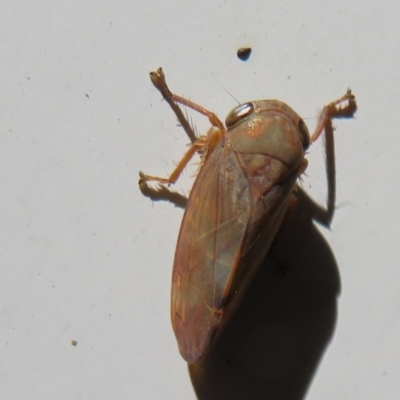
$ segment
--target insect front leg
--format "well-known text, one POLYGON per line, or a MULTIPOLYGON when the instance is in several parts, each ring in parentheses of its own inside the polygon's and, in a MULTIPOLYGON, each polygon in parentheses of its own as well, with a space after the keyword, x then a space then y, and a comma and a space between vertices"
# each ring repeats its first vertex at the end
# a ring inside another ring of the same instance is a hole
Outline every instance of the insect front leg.
POLYGON ((139 187, 141 192, 143 196, 147 197, 154 201, 167 201, 173 203, 177 207, 185 209, 188 201, 187 197, 165 186, 160 184, 156 187, 149 186, 145 180, 139 179, 139 187))
POLYGON ((314 133, 311 138, 311 142, 315 142, 327 126, 331 125, 333 119, 349 118, 353 117, 357 109, 355 98, 350 89, 348 89, 345 95, 337 100, 332 102, 323 108, 319 115, 317 125, 314 133), (341 106, 343 103, 347 103, 343 107, 341 106))
POLYGON ((185 208, 187 202, 187 198, 175 192, 164 186, 164 184, 169 185, 175 183, 184 169, 196 152, 200 152, 202 155, 202 164, 204 163, 221 139, 225 132, 215 128, 211 128, 206 136, 202 136, 194 143, 183 157, 175 169, 168 178, 163 178, 144 174, 141 170, 139 173, 139 187, 143 195, 155 201, 164 200, 170 201, 178 207, 185 208), (161 184, 156 188, 151 187, 146 183, 149 181, 155 181, 161 184))
POLYGON ((167 184, 169 185, 175 183, 186 166, 195 153, 203 148, 206 144, 206 137, 200 137, 190 148, 181 160, 177 166, 168 178, 163 178, 145 174, 141 171, 139 171, 139 187, 142 193, 146 197, 148 197, 154 201, 166 200, 171 202, 178 207, 185 208, 188 199, 176 192, 172 191, 163 184, 167 184), (148 185, 147 181, 155 181, 159 183, 158 188, 153 188, 148 185))
POLYGON ((327 182, 328 186, 327 203, 326 208, 322 207, 311 200, 313 204, 314 212, 313 219, 329 228, 333 218, 336 204, 336 181, 335 164, 334 133, 333 119, 352 118, 357 110, 357 106, 355 97, 349 88, 345 95, 324 107, 320 113, 315 131, 311 138, 311 142, 315 142, 323 131, 325 134, 325 155, 327 182))
POLYGON ((195 143, 192 144, 190 148, 183 157, 174 170, 168 178, 163 178, 144 174, 143 172, 139 171, 140 179, 144 181, 157 181, 157 182, 170 185, 175 183, 181 174, 184 169, 196 153, 199 152, 203 155, 202 160, 203 164, 205 161, 215 148, 223 136, 225 131, 220 130, 211 128, 206 136, 202 136, 197 139, 195 143))
POLYGON ((190 148, 183 157, 174 170, 168 178, 163 178, 144 174, 141 170, 139 173, 140 178, 139 185, 143 181, 147 182, 150 181, 155 181, 161 183, 170 185, 175 183, 186 166, 197 151, 202 151, 207 144, 207 137, 202 136, 193 144, 192 144, 190 148))
POLYGON ((156 71, 150 72, 150 78, 154 86, 158 89, 173 111, 182 127, 185 131, 192 143, 196 143, 197 137, 193 129, 177 103, 179 103, 200 113, 208 118, 212 126, 224 130, 224 126, 217 116, 203 107, 171 92, 168 87, 166 82, 165 75, 161 67, 156 71))
POLYGON ((169 89, 166 82, 165 75, 160 67, 158 70, 150 73, 150 77, 153 84, 160 92, 172 109, 182 127, 185 131, 192 143, 190 148, 183 157, 169 177, 165 178, 149 175, 139 172, 139 186, 143 195, 154 200, 168 200, 180 207, 187 202, 181 199, 179 194, 171 191, 166 187, 161 185, 169 185, 175 183, 193 156, 197 153, 201 154, 202 163, 204 163, 221 139, 225 132, 225 128, 223 124, 216 115, 199 105, 172 93, 169 89), (206 136, 197 137, 192 127, 180 108, 178 103, 182 104, 208 117, 212 125, 211 128, 206 136), (146 183, 150 181, 154 181, 162 184, 157 188, 152 188, 146 183), (179 204, 175 201, 178 195, 179 204))

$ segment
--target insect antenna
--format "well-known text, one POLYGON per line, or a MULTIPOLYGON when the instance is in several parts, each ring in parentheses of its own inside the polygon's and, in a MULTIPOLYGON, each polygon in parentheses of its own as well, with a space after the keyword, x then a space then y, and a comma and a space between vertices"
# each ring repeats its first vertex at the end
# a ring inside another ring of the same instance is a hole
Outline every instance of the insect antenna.
POLYGON ((225 87, 219 82, 214 73, 213 72, 213 76, 215 80, 222 89, 239 105, 241 104, 225 87))

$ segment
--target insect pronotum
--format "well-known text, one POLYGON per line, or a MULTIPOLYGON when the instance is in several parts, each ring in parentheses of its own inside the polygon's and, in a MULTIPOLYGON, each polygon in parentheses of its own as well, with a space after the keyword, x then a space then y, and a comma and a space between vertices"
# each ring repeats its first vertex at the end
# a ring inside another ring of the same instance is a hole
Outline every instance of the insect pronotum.
POLYGON ((189 196, 180 231, 175 255, 172 278, 171 319, 181 355, 189 363, 196 363, 202 360, 239 304, 259 265, 266 255, 285 214, 297 180, 307 167, 305 152, 334 118, 351 118, 357 109, 355 98, 349 90, 340 98, 324 107, 320 113, 315 131, 311 137, 305 124, 298 114, 283 102, 276 100, 251 101, 235 107, 227 116, 224 125, 215 114, 196 104, 170 92, 162 68, 150 73, 151 81, 171 107, 192 142, 191 146, 169 178, 161 178, 140 173, 139 185, 144 194, 155 197, 166 189, 151 190, 146 182, 153 181, 166 185, 174 183, 192 157, 199 152, 201 159, 201 166, 189 196), (208 117, 212 126, 206 135, 197 137, 178 104, 188 107, 208 117))

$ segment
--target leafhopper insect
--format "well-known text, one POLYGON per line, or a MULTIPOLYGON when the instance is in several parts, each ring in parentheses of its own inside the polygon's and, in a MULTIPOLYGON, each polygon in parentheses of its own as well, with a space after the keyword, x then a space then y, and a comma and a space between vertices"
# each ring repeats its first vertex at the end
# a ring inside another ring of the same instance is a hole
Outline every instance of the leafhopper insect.
MULTIPOLYGON (((147 181, 155 181, 164 185, 174 184, 188 162, 197 152, 201 156, 201 165, 187 203, 179 235, 174 261, 172 278, 171 319, 181 355, 189 363, 196 363, 202 360, 239 304, 258 267, 266 255, 285 215, 298 179, 307 167, 305 152, 334 118, 351 118, 356 110, 355 98, 349 89, 342 97, 321 109, 315 130, 311 137, 304 122, 299 115, 283 102, 276 100, 251 101, 235 107, 228 115, 224 125, 215 114, 192 102, 170 92, 162 68, 150 73, 151 81, 171 107, 192 142, 191 146, 169 178, 161 178, 140 173, 139 185, 143 193, 152 196, 147 181), (208 117, 212 126, 206 135, 197 137, 178 104, 188 107, 208 117)), ((154 190, 153 197, 158 193, 165 192, 165 185, 162 190, 154 190)))

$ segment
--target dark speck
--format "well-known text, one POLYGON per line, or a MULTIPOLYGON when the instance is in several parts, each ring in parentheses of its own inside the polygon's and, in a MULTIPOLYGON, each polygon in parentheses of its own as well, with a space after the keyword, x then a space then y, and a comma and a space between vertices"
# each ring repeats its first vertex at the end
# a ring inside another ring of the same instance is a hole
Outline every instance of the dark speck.
POLYGON ((243 61, 247 61, 251 55, 252 49, 248 47, 246 48, 242 48, 238 49, 237 54, 238 58, 243 61))

